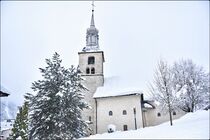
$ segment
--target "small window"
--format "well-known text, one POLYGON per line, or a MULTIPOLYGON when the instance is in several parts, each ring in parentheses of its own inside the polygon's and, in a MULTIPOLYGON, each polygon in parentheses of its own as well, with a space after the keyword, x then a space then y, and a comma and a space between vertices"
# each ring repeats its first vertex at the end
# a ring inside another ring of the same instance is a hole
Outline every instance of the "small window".
POLYGON ((95 68, 91 68, 91 74, 95 74, 95 68))
POLYGON ((161 113, 157 113, 157 116, 160 117, 161 115, 161 113))
POLYGON ((176 115, 176 113, 177 112, 173 111, 173 115, 176 115))
POLYGON ((90 74, 90 69, 88 68, 86 68, 86 74, 90 74))
POLYGON ((127 114, 126 110, 123 110, 123 115, 127 115, 127 114))
POLYGON ((136 114, 136 108, 133 108, 134 114, 136 114))
POLYGON ((89 121, 91 121, 91 116, 89 116, 89 121))
POLYGON ((112 116, 113 114, 113 112, 111 111, 109 111, 109 116, 112 116))
POLYGON ((128 130, 127 125, 123 125, 123 130, 126 131, 128 130))
POLYGON ((95 62, 95 57, 88 57, 88 64, 94 64, 95 62))

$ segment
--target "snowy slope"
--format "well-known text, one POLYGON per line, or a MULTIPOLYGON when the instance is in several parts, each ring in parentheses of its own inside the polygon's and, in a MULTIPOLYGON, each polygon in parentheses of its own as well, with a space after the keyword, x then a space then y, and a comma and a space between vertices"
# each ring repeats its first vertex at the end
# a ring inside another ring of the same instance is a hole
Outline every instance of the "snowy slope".
POLYGON ((152 127, 143 128, 136 130, 125 131, 123 132, 118 131, 114 133, 108 134, 110 133, 99 134, 95 135, 85 138, 86 139, 111 139, 115 138, 126 139, 130 138, 131 139, 174 139, 209 139, 209 132, 210 134, 209 127, 209 111, 201 110, 194 113, 189 113, 182 117, 182 118, 173 121, 174 125, 172 126, 169 125, 169 122, 164 123, 160 125, 152 127))

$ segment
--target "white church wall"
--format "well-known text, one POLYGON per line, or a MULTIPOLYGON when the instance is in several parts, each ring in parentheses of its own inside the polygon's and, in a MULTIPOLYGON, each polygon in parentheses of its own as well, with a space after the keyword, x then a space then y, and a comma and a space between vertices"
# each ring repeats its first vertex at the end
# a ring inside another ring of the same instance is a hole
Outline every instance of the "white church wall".
MULTIPOLYGON (((146 122, 146 126, 153 126, 158 125, 162 123, 166 122, 170 120, 169 117, 169 115, 167 111, 165 112, 161 111, 161 110, 160 106, 156 106, 156 108, 154 109, 150 109, 145 112, 146 122), (157 114, 160 113, 160 116, 157 114)), ((185 115, 185 112, 184 112, 180 110, 177 111, 176 110, 174 115, 172 111, 172 119, 174 120, 179 118, 184 115, 185 115)))
POLYGON ((133 129, 134 130, 135 128, 134 113, 133 109, 135 106, 136 110, 136 122, 137 128, 143 127, 142 126, 142 117, 141 113, 140 96, 138 95, 131 95, 129 96, 121 96, 105 98, 98 98, 97 101, 97 133, 103 133, 107 132, 107 126, 111 124, 115 125, 116 127, 116 131, 123 131, 123 125, 127 125, 127 129, 129 130, 133 129), (114 112, 112 116, 109 116, 109 111, 110 111, 114 112), (126 110, 127 114, 125 115, 123 115, 123 110, 126 110))
POLYGON ((101 76, 83 76, 84 78, 83 85, 89 90, 84 92, 83 91, 84 97, 84 101, 88 103, 91 108, 89 109, 84 109, 82 112, 82 118, 87 121, 89 121, 89 117, 91 117, 90 120, 91 118, 91 123, 89 123, 89 127, 94 131, 90 132, 90 134, 95 134, 95 113, 96 115, 95 110, 95 100, 93 99, 93 95, 95 92, 98 86, 102 83, 103 79, 103 77, 101 76))

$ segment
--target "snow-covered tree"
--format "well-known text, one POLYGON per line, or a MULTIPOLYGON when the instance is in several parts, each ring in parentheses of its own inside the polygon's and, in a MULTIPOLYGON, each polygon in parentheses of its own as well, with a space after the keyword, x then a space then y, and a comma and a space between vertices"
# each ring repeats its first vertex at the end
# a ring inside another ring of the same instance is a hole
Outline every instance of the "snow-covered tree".
POLYGON ((149 88, 150 90, 151 96, 152 94, 153 99, 161 103, 160 105, 161 105, 163 109, 167 109, 169 114, 170 121, 170 125, 172 125, 172 112, 175 108, 174 104, 175 102, 175 95, 173 91, 172 84, 172 77, 170 68, 166 62, 162 60, 161 59, 158 63, 157 68, 154 75, 154 79, 153 83, 151 83, 149 88))
POLYGON ((19 108, 19 112, 17 114, 14 125, 13 124, 12 132, 9 138, 9 139, 14 140, 18 139, 16 138, 21 138, 23 140, 27 140, 28 138, 28 103, 29 102, 25 101, 22 107, 19 108))
POLYGON ((81 77, 79 68, 76 68, 72 65, 71 68, 67 69, 60 65, 62 61, 60 58, 59 54, 55 53, 52 59, 46 59, 47 66, 44 68, 40 68, 42 75, 43 79, 36 81, 32 84, 32 88, 37 95, 33 95, 28 93, 27 96, 30 102, 29 107, 30 114, 29 112, 30 119, 29 120, 30 125, 29 129, 30 133, 30 138, 37 139, 69 139, 78 138, 86 135, 87 124, 83 121, 81 116, 81 112, 84 108, 88 108, 88 105, 83 101, 84 97, 82 94, 86 89, 81 83, 82 79, 81 77))
POLYGON ((175 62, 172 69, 173 77, 173 87, 177 89, 178 93, 178 97, 177 104, 179 108, 186 112, 192 112, 198 109, 201 109, 208 105, 209 105, 209 74, 205 73, 202 67, 198 66, 191 61, 193 60, 182 60, 178 62, 175 62))

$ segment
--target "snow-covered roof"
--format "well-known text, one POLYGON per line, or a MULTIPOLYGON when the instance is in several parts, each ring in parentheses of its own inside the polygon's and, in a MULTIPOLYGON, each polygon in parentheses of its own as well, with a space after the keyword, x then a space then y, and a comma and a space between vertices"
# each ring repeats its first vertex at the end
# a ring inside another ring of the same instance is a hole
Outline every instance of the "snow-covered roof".
POLYGON ((151 104, 147 103, 144 103, 144 107, 148 109, 154 109, 154 108, 151 104))
POLYGON ((95 98, 112 97, 119 96, 132 95, 137 94, 141 94, 143 93, 139 84, 136 82, 120 77, 111 77, 109 78, 105 78, 104 85, 105 86, 99 87, 98 87, 93 97, 95 98))
POLYGON ((94 52, 101 51, 99 47, 100 46, 88 46, 84 47, 82 51, 85 52, 94 52))
POLYGON ((0 97, 9 96, 10 95, 8 90, 1 85, 0 86, 0 97))

